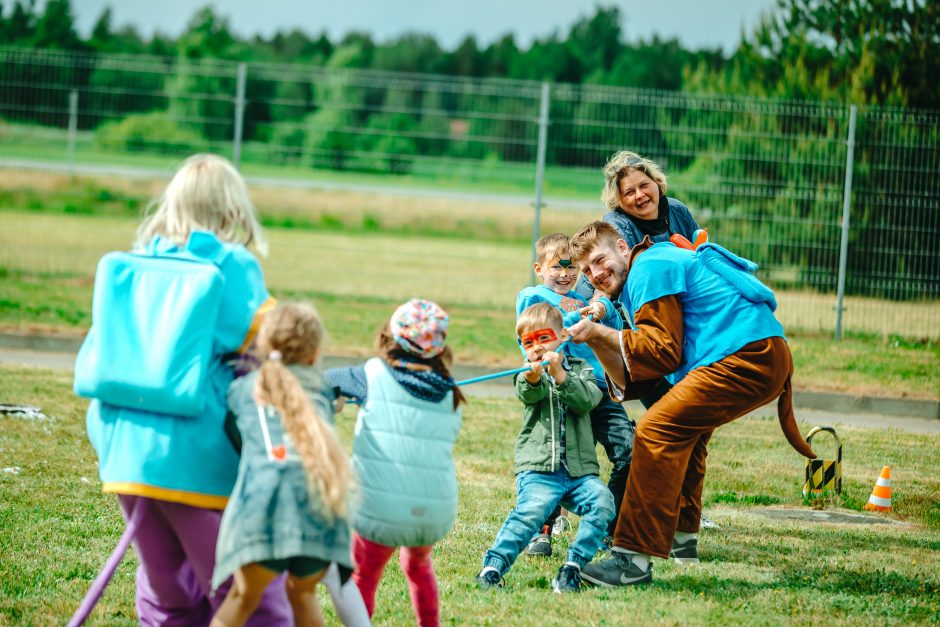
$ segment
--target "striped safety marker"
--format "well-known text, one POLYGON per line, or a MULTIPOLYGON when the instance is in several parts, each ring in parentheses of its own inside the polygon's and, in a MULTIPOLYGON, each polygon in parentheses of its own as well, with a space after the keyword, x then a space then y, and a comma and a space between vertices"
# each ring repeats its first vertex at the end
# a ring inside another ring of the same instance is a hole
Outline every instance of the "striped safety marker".
POLYGON ((817 459, 815 460, 807 460, 806 469, 806 478, 803 490, 803 496, 819 498, 825 495, 841 494, 841 460, 817 459))
POLYGON ((890 466, 884 466, 869 498, 868 503, 864 506, 864 510, 885 512, 892 511, 891 496, 890 466))

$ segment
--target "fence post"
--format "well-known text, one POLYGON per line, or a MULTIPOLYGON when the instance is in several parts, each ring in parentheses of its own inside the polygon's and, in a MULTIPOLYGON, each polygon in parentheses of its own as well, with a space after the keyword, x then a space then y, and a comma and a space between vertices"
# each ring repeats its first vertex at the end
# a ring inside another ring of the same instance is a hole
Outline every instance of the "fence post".
POLYGON ((537 152, 535 186, 535 205, 532 244, 532 263, 530 267, 530 284, 535 284, 534 264, 537 260, 536 258, 535 245, 539 238, 540 224, 540 217, 542 202, 545 164, 547 147, 547 132, 549 120, 550 86, 548 82, 542 82, 537 152))
POLYGON ((842 226, 840 249, 837 300, 837 315, 835 331, 835 339, 840 340, 842 336, 842 318, 844 309, 843 305, 847 268, 848 240, 849 236, 854 155, 857 106, 851 104, 850 111, 848 135, 846 140, 847 150, 843 201, 842 226))
POLYGON ((77 135, 78 101, 79 95, 77 89, 72 89, 69 94, 69 111, 67 141, 67 160, 70 170, 74 168, 75 151, 77 135))
POLYGON ((243 62, 237 66, 237 77, 235 103, 233 145, 232 161, 237 170, 240 166, 240 162, 242 145, 243 123, 245 104, 245 96, 247 69, 247 64, 243 62))

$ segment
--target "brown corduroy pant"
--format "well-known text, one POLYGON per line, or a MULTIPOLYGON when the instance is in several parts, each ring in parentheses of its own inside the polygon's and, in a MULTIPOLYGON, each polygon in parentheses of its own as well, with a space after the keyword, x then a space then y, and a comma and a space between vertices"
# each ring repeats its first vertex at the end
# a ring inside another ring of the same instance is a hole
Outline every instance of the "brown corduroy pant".
MULTIPOLYGON (((614 546, 663 558, 668 557, 676 529, 693 534, 699 530, 702 490, 706 468, 707 444, 715 429, 790 392, 788 382, 793 370, 792 357, 784 338, 774 337, 753 342, 716 363, 693 370, 645 413, 638 423, 635 436, 632 462, 614 540, 614 546)), ((789 397, 780 401, 789 403, 789 397)))

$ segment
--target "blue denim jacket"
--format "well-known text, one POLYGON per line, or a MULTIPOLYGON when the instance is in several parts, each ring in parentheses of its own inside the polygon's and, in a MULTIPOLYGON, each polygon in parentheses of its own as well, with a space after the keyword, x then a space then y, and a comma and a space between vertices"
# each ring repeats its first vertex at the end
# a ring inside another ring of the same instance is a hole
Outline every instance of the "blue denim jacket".
MULTIPOLYGON (((238 477, 222 518, 217 545, 213 587, 220 585, 238 568, 249 563, 295 557, 310 557, 352 568, 349 527, 347 519, 327 517, 317 494, 312 491, 300 459, 285 433, 279 414, 272 408, 259 408, 252 397, 258 374, 255 372, 235 381, 229 389, 229 406, 234 416, 242 444, 238 477)), ((316 409, 325 420, 332 422, 331 394, 318 370, 311 366, 290 365, 289 369, 298 379, 316 409)))

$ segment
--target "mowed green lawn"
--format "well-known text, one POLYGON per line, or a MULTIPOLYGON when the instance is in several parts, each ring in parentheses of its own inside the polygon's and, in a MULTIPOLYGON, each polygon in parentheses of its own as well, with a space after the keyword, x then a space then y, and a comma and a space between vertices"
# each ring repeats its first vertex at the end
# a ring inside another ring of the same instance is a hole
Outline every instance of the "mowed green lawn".
MULTIPOLYGON (((471 583, 484 553, 514 502, 512 452, 520 406, 512 399, 472 399, 464 411, 464 426, 455 450, 460 491, 458 520, 452 532, 434 548, 445 625, 782 624, 906 624, 940 622, 940 461, 937 436, 916 435, 887 429, 839 428, 845 448, 843 506, 858 511, 866 500, 883 464, 891 465, 894 513, 877 515, 875 520, 902 524, 839 524, 773 519, 759 513, 768 509, 810 512, 801 502, 802 461, 785 443, 774 418, 742 419, 719 430, 712 440, 704 496, 706 514, 722 527, 701 533, 702 566, 686 568, 655 559, 653 585, 635 589, 590 589, 577 596, 554 596, 549 587, 571 533, 556 541, 556 555, 548 559, 521 557, 509 574, 505 591, 481 592, 471 583)), ((114 496, 101 494, 94 454, 84 435, 85 401, 71 394, 69 372, 0 365, 0 401, 39 405, 48 418, 30 419, 0 415, 0 625, 64 625, 116 543, 124 525, 114 496)), ((124 559, 89 625, 135 625, 134 594, 135 559, 131 551, 124 559)), ((413 625, 405 581, 393 561, 379 591, 375 621, 379 625, 413 625)), ((350 406, 339 418, 340 435, 348 449, 356 413, 350 406)), ((828 454, 824 440, 817 437, 817 449, 828 454)), ((326 601, 329 620, 336 622, 326 601)))
MULTIPOLYGON (((519 215, 473 215, 448 213, 446 202, 430 209, 416 210, 411 221, 391 212, 403 210, 400 204, 388 207, 391 233, 363 229, 361 223, 371 218, 363 213, 358 228, 268 228, 272 253, 262 262, 269 287, 278 298, 311 300, 318 306, 331 334, 330 353, 364 355, 370 353, 374 334, 399 303, 411 297, 431 298, 441 303, 451 314, 450 340, 459 362, 512 368, 519 360, 514 337, 514 304, 517 291, 529 283, 530 243, 516 238, 474 238, 475 226, 490 224, 496 230, 510 224, 514 234, 522 219, 519 215), (420 234, 440 227, 451 236, 420 234), (408 225, 414 232, 401 232, 408 225)), ((889 324, 930 337, 930 320, 935 320, 938 303, 897 303, 849 298, 850 312, 866 312, 869 334, 851 334, 841 342, 832 341, 833 296, 799 292, 778 292, 779 315, 787 330, 796 363, 795 381, 798 387, 866 394, 937 399, 940 395, 940 342, 903 340, 878 330, 889 324)), ((56 212, 0 211, 0 330, 81 334, 89 327, 94 268, 99 257, 107 251, 130 248, 137 222, 127 216, 79 215, 56 212)), ((583 218, 548 213, 548 228, 573 231, 583 218)), ((282 201, 301 203, 285 192, 282 201)))

